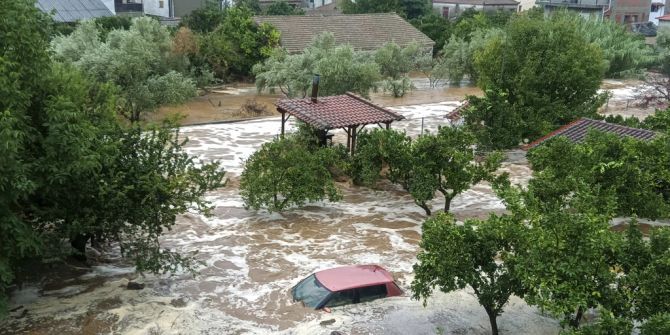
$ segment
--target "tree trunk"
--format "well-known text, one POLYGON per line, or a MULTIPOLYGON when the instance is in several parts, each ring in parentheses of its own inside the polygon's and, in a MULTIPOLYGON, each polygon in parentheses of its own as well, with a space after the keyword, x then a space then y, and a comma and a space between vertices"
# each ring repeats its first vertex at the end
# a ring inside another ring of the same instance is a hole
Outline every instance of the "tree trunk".
POLYGON ((497 316, 495 312, 488 308, 485 308, 486 311, 489 318, 490 323, 491 327, 492 335, 498 335, 497 318, 497 316))
POLYGON ((82 262, 84 262, 87 260, 85 252, 86 250, 86 245, 91 236, 92 235, 86 234, 87 235, 82 234, 78 234, 73 238, 71 238, 70 242, 72 247, 77 251, 71 255, 72 257, 82 262))
POLYGON ((450 197, 446 197, 445 195, 445 199, 444 212, 447 213, 448 213, 450 209, 450 205, 452 200, 450 197))
POLYGON ((575 329, 578 329, 580 325, 581 318, 583 317, 583 308, 580 306, 577 311, 573 319, 571 319, 570 324, 571 327, 575 329))
POLYGON ((424 202, 420 203, 416 202, 418 206, 422 208, 425 212, 427 216, 431 216, 431 211, 428 205, 424 202))

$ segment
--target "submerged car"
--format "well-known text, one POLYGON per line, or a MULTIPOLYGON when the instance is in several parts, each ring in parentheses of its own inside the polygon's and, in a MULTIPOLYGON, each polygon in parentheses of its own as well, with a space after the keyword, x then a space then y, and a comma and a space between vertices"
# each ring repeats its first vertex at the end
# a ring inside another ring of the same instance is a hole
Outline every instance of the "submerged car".
POLYGON ((390 273, 378 265, 360 265, 356 266, 348 266, 329 269, 317 272, 305 278, 290 290, 295 301, 300 301, 308 308, 320 309, 364 302, 371 301, 376 299, 401 295, 402 291, 394 281, 390 273))

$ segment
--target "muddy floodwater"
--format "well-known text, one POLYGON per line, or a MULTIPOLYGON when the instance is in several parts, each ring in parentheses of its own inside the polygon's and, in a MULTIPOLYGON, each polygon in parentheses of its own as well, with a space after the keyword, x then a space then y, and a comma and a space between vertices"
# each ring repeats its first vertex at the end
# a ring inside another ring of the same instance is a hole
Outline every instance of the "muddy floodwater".
MULTIPOLYGON (((192 213, 179 217, 175 229, 167 233, 161 241, 164 246, 183 253, 193 255, 204 264, 196 278, 183 274, 175 276, 138 276, 132 267, 122 262, 113 246, 103 254, 94 255, 91 267, 66 266, 66 272, 35 274, 12 292, 9 318, 0 324, 0 334, 330 334, 334 329, 349 334, 489 334, 488 317, 468 289, 445 294, 438 292, 424 305, 410 298, 410 286, 424 215, 407 194, 389 184, 381 184, 376 190, 339 183, 344 198, 338 203, 316 203, 280 214, 245 210, 237 189, 244 160, 281 130, 279 117, 233 123, 182 127, 182 133, 189 137, 188 151, 202 161, 220 160, 227 171, 228 185, 206 196, 215 207, 211 218, 192 213), (315 271, 335 266, 353 264, 379 264, 391 271, 406 294, 402 296, 333 309, 331 313, 312 311, 292 302, 287 291, 298 281, 315 271), (134 291, 125 289, 129 279, 146 284, 144 290, 134 291)), ((412 137, 447 124, 446 113, 459 106, 460 96, 419 104, 397 105, 391 108, 408 118, 393 124, 394 128, 405 129, 412 137)), ((558 334, 558 322, 513 296, 498 322, 502 334, 558 334)), ((453 200, 452 209, 457 218, 484 217, 489 213, 504 211, 504 206, 492 193, 488 185, 482 182, 453 200)), ((509 151, 502 170, 509 172, 514 182, 524 184, 531 174, 523 151, 509 151)), ((336 131, 334 140, 341 143, 346 140, 342 131, 336 131)))

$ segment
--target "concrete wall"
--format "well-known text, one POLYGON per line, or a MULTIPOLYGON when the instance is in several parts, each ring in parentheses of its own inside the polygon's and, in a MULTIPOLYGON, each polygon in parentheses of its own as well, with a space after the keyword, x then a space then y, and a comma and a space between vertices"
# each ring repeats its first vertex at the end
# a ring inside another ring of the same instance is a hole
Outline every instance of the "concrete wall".
POLYGON ((651 0, 612 0, 612 11, 609 17, 619 23, 648 22, 651 6, 651 0))
POLYGON ((144 13, 150 15, 158 16, 163 17, 170 17, 170 12, 169 7, 172 0, 144 0, 144 13))

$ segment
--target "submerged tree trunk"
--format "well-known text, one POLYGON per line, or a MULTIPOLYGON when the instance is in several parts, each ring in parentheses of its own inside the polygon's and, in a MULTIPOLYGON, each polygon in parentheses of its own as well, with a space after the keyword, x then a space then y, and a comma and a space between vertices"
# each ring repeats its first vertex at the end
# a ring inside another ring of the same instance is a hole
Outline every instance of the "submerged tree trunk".
POLYGON ((498 335, 497 318, 497 317, 496 313, 492 310, 488 308, 485 308, 486 311, 489 318, 490 323, 491 327, 492 335, 498 335))
POLYGON ((583 316, 584 309, 580 306, 577 311, 574 317, 570 321, 570 326, 575 329, 578 329, 580 325, 581 321, 581 319, 583 316))
POLYGON ((450 197, 446 197, 445 195, 445 199, 444 212, 447 213, 450 211, 450 206, 452 199, 450 197))
POLYGON ((424 202, 418 203, 420 202, 416 202, 416 204, 424 210, 427 216, 431 216, 431 211, 429 206, 424 202))

